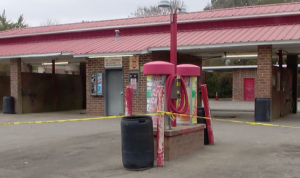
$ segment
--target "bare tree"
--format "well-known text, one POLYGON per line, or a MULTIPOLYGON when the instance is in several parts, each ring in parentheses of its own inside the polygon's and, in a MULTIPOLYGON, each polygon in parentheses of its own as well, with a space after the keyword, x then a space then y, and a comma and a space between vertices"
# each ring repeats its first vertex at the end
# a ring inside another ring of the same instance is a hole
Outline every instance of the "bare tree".
POLYGON ((205 8, 205 10, 213 9, 230 8, 235 7, 250 6, 255 5, 272 4, 280 3, 295 2, 299 2, 300 0, 211 0, 211 4, 210 2, 205 8))
MULTIPOLYGON (((159 9, 158 4, 154 5, 148 6, 138 6, 138 7, 135 12, 131 13, 130 17, 145 17, 150 16, 163 15, 170 14, 170 9, 168 8, 160 8, 159 9)), ((184 8, 188 8, 182 0, 171 0, 170 2, 173 9, 177 8, 175 7, 184 8)))
POLYGON ((47 26, 58 25, 59 24, 58 20, 54 19, 48 19, 46 20, 39 25, 43 26, 47 26))

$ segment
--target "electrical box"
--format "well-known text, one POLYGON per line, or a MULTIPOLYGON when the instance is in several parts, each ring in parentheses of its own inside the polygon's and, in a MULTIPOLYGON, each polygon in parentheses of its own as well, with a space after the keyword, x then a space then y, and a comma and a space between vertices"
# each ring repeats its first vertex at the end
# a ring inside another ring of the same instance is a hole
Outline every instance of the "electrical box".
POLYGON ((129 72, 129 81, 128 79, 129 83, 129 86, 133 88, 133 94, 139 94, 139 72, 129 72))
POLYGON ((102 73, 95 73, 90 75, 90 95, 93 96, 102 96, 103 92, 102 87, 103 86, 102 83, 102 73))
POLYGON ((172 85, 171 94, 171 99, 180 99, 181 95, 180 97, 180 77, 178 77, 173 81, 172 85))

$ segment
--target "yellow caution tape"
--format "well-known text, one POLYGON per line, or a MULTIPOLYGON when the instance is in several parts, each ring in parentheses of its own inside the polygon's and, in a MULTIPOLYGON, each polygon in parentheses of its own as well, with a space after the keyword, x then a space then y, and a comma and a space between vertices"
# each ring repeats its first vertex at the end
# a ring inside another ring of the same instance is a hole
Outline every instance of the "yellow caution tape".
POLYGON ((170 112, 166 112, 158 111, 158 114, 162 114, 169 115, 173 116, 173 115, 193 117, 203 119, 207 119, 219 121, 226 122, 237 123, 251 125, 260 126, 273 127, 290 128, 296 129, 300 129, 300 125, 299 127, 295 126, 289 126, 273 124, 264 123, 254 122, 240 121, 236 120, 222 119, 216 118, 202 117, 198 116, 194 116, 183 114, 174 113, 170 112))
MULTIPOLYGON (((14 122, 0 123, 0 126, 16 125, 35 124, 41 124, 60 123, 72 122, 87 121, 104 120, 111 119, 115 119, 125 117, 125 115, 121 115, 117 116, 113 116, 101 117, 92 118, 74 119, 61 120, 39 121, 19 122, 14 122)), ((243 121, 224 119, 214 118, 195 116, 191 116, 194 117, 202 119, 208 119, 225 122, 236 123, 251 125, 260 126, 272 127, 291 128, 296 129, 300 129, 300 125, 299 127, 295 126, 290 126, 271 124, 266 123, 250 122, 243 121)), ((169 112, 158 111, 157 113, 147 114, 137 114, 133 116, 150 116, 167 115, 172 117, 174 121, 176 119, 175 115, 180 116, 186 116, 190 117, 190 115, 182 114, 175 113, 169 112)))
POLYGON ((10 125, 16 125, 33 124, 41 124, 58 123, 73 122, 86 121, 101 120, 112 119, 121 118, 125 116, 123 115, 119 115, 121 116, 114 116, 102 117, 92 118, 76 119, 60 120, 44 121, 37 121, 21 122, 12 122, 4 123, 0 123, 0 126, 7 125, 5 126, 10 125))

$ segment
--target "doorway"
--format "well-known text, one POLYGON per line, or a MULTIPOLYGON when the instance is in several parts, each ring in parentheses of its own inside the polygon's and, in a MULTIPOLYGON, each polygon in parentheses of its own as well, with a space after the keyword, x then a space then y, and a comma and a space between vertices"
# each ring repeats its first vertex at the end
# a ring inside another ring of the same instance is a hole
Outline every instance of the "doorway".
POLYGON ((244 101, 254 101, 255 99, 255 79, 253 78, 244 78, 244 101))
POLYGON ((111 116, 116 116, 124 113, 124 96, 123 73, 122 69, 118 69, 114 70, 106 70, 106 96, 107 96, 105 101, 106 115, 111 116))

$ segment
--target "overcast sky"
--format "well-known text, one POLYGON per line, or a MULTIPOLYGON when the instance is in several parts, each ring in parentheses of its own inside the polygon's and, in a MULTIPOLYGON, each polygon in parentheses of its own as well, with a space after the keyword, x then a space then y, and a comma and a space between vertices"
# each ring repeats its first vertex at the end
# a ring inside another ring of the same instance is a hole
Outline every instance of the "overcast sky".
MULTIPOLYGON (((0 0, 0 10, 6 9, 6 15, 9 19, 16 20, 20 14, 23 14, 25 18, 27 23, 31 26, 38 26, 47 19, 54 19, 60 23, 70 23, 79 22, 83 20, 93 21, 123 18, 127 18, 138 6, 143 6, 157 4, 160 0, 0 0)), ((182 0, 186 3, 188 12, 202 11, 205 6, 211 1, 209 0, 182 0)))

